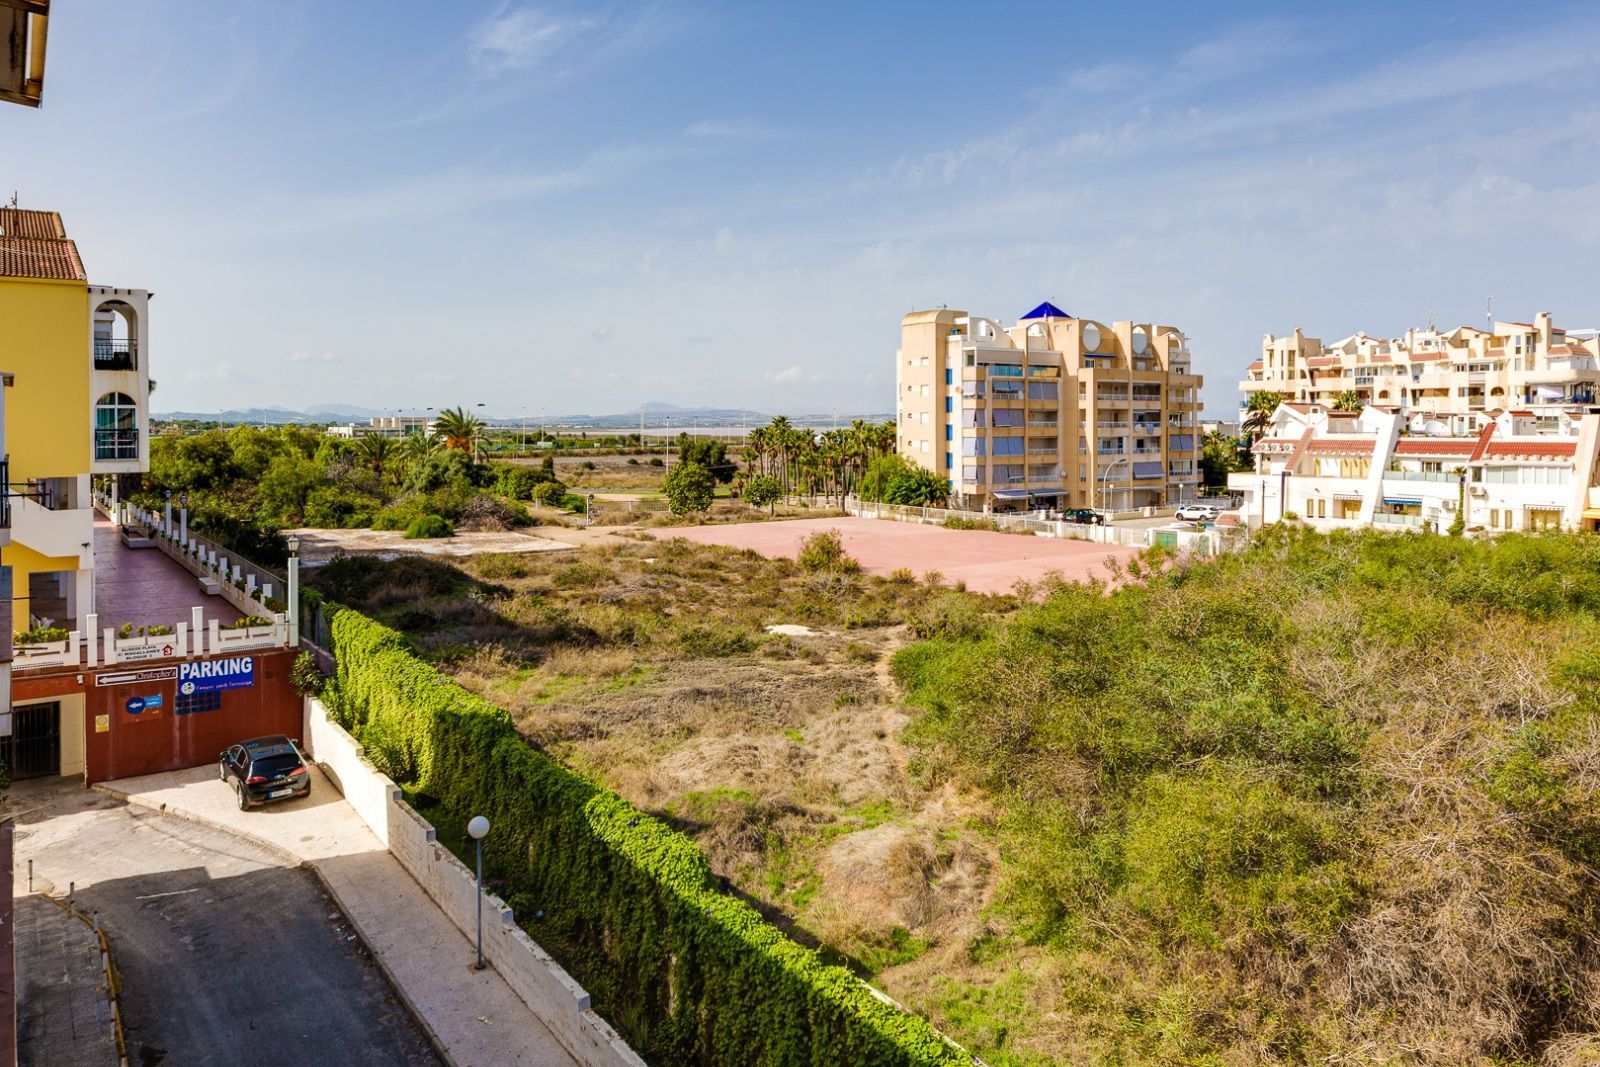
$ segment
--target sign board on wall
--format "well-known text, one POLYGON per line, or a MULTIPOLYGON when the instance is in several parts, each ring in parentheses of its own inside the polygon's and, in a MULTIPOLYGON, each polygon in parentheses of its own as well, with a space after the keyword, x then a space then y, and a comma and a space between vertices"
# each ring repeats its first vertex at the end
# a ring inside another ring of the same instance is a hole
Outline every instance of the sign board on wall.
POLYGON ((177 668, 168 667, 137 671, 105 673, 95 675, 95 683, 97 687, 114 686, 176 679, 178 673, 177 668))
POLYGON ((186 696, 230 689, 247 688, 254 685, 254 658, 246 656, 184 663, 178 667, 179 694, 186 696))
POLYGON ((159 645, 147 645, 119 648, 116 653, 118 662, 129 662, 164 657, 172 657, 175 652, 175 646, 170 642, 159 645))

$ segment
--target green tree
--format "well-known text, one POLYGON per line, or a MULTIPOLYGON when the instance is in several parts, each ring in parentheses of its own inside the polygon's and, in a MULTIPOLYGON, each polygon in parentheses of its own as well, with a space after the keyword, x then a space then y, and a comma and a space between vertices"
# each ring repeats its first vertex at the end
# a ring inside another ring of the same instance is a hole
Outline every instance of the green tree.
POLYGON ((1335 411, 1359 413, 1365 406, 1364 400, 1356 390, 1344 390, 1336 398, 1332 406, 1335 411))
POLYGON ((1200 463, 1204 487, 1213 489, 1226 487, 1228 474, 1249 469, 1249 465, 1241 458, 1239 440, 1214 430, 1204 435, 1200 463))
POLYGON ((887 485, 884 496, 885 502, 902 505, 942 507, 947 501, 949 493, 948 481, 934 472, 921 467, 913 467, 894 476, 887 485))
POLYGON ((886 494, 891 482, 897 477, 910 471, 911 467, 904 458, 894 452, 876 456, 869 462, 860 484, 859 493, 863 500, 875 502, 888 500, 886 494))
POLYGON ((704 467, 694 463, 679 463, 667 474, 662 487, 672 513, 680 515, 688 513, 709 510, 714 497, 715 484, 711 475, 704 467))
POLYGON ((463 407, 443 409, 435 423, 435 431, 447 448, 476 456, 476 451, 482 439, 484 428, 483 423, 463 407))
POLYGON ((781 484, 772 476, 759 474, 754 476, 746 483, 743 494, 745 501, 755 508, 767 507, 772 510, 783 492, 781 484))
POLYGON ((1269 391, 1257 391, 1248 395, 1245 408, 1246 416, 1241 429, 1252 445, 1264 435, 1273 415, 1284 399, 1283 394, 1269 391))

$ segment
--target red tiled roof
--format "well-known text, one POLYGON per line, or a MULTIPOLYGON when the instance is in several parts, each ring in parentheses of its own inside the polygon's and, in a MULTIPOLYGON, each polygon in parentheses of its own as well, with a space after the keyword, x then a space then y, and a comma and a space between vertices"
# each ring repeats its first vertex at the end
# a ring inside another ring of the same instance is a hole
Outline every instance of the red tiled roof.
POLYGON ((1339 362, 1339 357, 1311 357, 1306 362, 1307 368, 1315 368, 1331 366, 1336 366, 1339 362))
POLYGON ((1302 402, 1284 402, 1282 406, 1288 407, 1303 414, 1313 413, 1319 410, 1318 405, 1302 402))
POLYGON ((1262 360, 1258 359, 1248 365, 1247 370, 1258 370, 1263 369, 1264 365, 1262 360))
POLYGON ((1570 458, 1576 454, 1576 441, 1569 439, 1547 438, 1523 438, 1489 441, 1485 457, 1491 459, 1505 459, 1570 458))
POLYGON ((1472 438, 1433 438, 1408 436, 1397 440, 1395 449, 1396 455, 1419 456, 1470 456, 1477 447, 1477 440, 1472 438))
POLYGON ((1354 440, 1327 438, 1317 438, 1307 442, 1307 450, 1313 454, 1327 454, 1331 453, 1344 454, 1353 453, 1371 455, 1376 444, 1375 440, 1354 440))
POLYGON ((74 242, 67 237, 59 213, 5 208, 0 208, 0 276, 26 278, 86 281, 86 274, 74 242))
POLYGON ((1410 354, 1410 359, 1412 362, 1435 361, 1443 359, 1445 355, 1441 352, 1420 352, 1410 354))
POLYGON ((1534 412, 1526 410, 1514 410, 1509 412, 1510 415, 1514 417, 1534 417, 1534 412))

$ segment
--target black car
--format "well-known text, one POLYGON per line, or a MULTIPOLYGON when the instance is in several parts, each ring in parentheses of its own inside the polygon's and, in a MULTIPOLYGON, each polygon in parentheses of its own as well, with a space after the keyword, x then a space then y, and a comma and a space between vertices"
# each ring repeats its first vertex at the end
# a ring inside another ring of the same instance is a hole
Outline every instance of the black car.
POLYGON ((308 796, 311 789, 311 775, 295 743, 282 734, 248 740, 233 746, 220 754, 220 777, 225 782, 232 781, 240 810, 278 800, 302 798, 308 796))
POLYGON ((1084 508, 1076 508, 1063 511, 1063 521, 1080 524, 1104 525, 1105 519, 1102 514, 1092 509, 1084 508))

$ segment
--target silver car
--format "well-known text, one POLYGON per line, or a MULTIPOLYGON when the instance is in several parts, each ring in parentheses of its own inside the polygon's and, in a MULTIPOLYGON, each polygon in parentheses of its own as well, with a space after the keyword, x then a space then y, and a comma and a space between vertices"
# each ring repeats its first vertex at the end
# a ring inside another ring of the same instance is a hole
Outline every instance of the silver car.
POLYGON ((1178 507, 1175 514, 1177 519, 1187 521, 1214 521, 1221 515, 1221 509, 1214 505, 1198 503, 1189 503, 1178 507))

